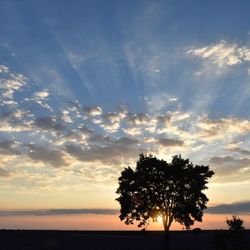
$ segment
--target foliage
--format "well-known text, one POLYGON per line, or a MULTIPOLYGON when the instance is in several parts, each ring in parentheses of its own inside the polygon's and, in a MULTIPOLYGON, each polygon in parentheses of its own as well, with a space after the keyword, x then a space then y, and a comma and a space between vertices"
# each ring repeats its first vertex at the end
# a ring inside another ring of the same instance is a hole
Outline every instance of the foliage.
POLYGON ((194 221, 202 221, 203 211, 206 207, 208 199, 202 190, 206 189, 208 180, 215 172, 210 171, 208 166, 193 165, 188 159, 184 159, 179 155, 173 156, 171 164, 150 155, 141 154, 134 170, 130 167, 125 168, 121 173, 119 179, 119 187, 116 192, 120 195, 116 200, 120 203, 120 219, 125 221, 126 224, 132 224, 138 220, 138 227, 147 226, 150 220, 156 221, 158 216, 162 217, 165 231, 168 231, 173 221, 177 221, 188 229, 194 224, 194 221))
POLYGON ((238 217, 237 215, 233 215, 232 218, 233 219, 230 219, 226 218, 226 223, 228 224, 229 228, 229 230, 233 230, 237 231, 244 230, 243 224, 243 220, 238 217))

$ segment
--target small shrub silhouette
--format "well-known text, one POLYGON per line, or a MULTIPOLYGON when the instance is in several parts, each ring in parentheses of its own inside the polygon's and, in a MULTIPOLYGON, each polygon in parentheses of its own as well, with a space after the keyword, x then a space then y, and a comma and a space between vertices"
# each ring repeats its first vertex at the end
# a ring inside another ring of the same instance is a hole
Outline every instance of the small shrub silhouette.
POLYGON ((240 231, 240 230, 244 230, 244 227, 242 226, 243 224, 243 220, 238 217, 237 215, 233 215, 232 218, 233 219, 230 219, 226 218, 226 223, 228 224, 229 228, 229 230, 240 231))

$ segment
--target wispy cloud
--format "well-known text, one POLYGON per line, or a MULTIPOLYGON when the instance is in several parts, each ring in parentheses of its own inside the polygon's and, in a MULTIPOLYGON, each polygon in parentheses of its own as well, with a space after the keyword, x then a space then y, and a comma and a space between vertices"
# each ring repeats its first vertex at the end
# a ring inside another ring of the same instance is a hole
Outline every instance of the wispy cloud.
POLYGON ((217 65, 220 67, 227 65, 231 66, 234 65, 250 61, 250 48, 249 48, 245 46, 242 47, 238 45, 233 43, 229 43, 225 41, 221 41, 221 42, 207 46, 195 49, 191 49, 187 51, 187 54, 190 54, 212 62, 212 63, 217 65))
POLYGON ((193 48, 186 51, 187 54, 196 57, 201 58, 204 62, 202 69, 195 72, 195 75, 198 76, 203 75, 207 73, 211 73, 211 77, 213 72, 217 72, 217 75, 221 73, 225 67, 229 67, 241 64, 248 64, 250 60, 250 48, 247 46, 242 46, 238 44, 234 43, 227 42, 223 40, 222 41, 206 46, 198 48, 193 48))

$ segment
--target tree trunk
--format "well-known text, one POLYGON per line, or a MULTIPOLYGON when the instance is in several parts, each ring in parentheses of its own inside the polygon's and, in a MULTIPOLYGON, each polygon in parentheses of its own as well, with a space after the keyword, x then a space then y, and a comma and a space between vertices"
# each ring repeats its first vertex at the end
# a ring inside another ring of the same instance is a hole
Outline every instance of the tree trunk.
POLYGON ((164 234, 164 248, 162 249, 166 250, 170 250, 170 246, 169 235, 169 231, 166 231, 165 229, 164 234))
POLYGON ((164 231, 164 248, 162 249, 166 250, 170 250, 170 246, 169 235, 170 224, 165 220, 167 219, 163 219, 164 231))

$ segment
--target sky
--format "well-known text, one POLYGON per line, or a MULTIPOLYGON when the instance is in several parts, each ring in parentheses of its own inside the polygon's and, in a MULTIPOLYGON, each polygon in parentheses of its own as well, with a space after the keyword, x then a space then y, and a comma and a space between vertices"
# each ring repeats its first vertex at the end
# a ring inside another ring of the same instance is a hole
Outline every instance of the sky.
POLYGON ((249 227, 250 199, 250 89, 250 29, 249 14, 250 2, 242 0, 201 1, 197 0, 109 0, 105 1, 97 0, 72 1, 62 0, 0 0, 0 221, 0 228, 107 229, 132 229, 118 219, 119 204, 115 200, 117 196, 118 178, 123 168, 129 166, 134 167, 140 153, 151 154, 170 162, 173 155, 179 154, 197 164, 208 165, 215 173, 206 192, 209 200, 203 223, 198 227, 209 228, 225 228, 225 215, 240 214, 249 227))

